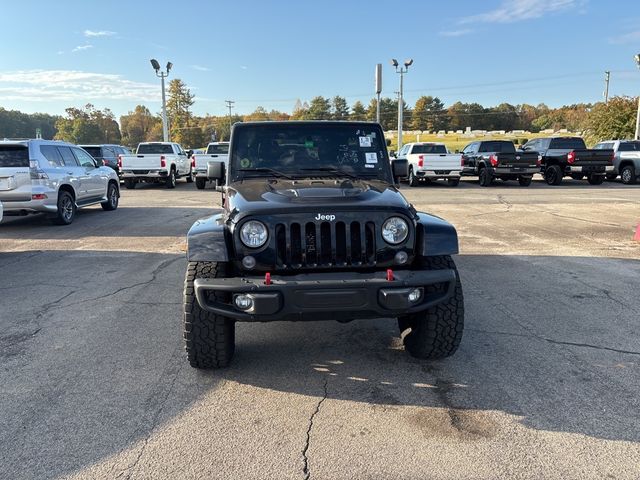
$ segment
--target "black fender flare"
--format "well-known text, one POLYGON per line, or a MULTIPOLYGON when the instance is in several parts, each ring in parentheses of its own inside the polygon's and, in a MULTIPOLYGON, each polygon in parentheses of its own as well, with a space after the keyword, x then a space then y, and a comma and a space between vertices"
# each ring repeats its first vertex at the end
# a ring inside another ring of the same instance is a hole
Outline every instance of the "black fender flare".
POLYGON ((225 224, 223 211, 221 211, 210 216, 200 219, 195 222, 190 229, 187 235, 187 259, 191 262, 228 262, 232 257, 230 254, 230 236, 225 224))
POLYGON ((440 217, 420 212, 418 212, 418 221, 416 229, 416 254, 420 256, 430 256, 453 255, 459 253, 459 249, 457 232, 454 226, 440 217))

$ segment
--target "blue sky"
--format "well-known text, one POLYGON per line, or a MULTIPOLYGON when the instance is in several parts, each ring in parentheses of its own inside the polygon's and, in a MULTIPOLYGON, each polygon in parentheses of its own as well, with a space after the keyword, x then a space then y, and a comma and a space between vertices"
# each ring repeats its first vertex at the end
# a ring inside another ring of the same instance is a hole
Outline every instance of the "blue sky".
POLYGON ((3 50, 0 65, 0 107, 31 112, 64 113, 64 108, 92 103, 99 108, 110 107, 118 117, 142 103, 156 113, 160 108, 160 85, 149 63, 150 57, 174 63, 170 78, 181 77, 196 96, 195 114, 225 114, 224 99, 234 99, 237 113, 250 113, 258 105, 290 112, 297 98, 308 100, 316 95, 344 95, 350 104, 359 99, 366 104, 373 95, 374 64, 383 63, 383 96, 393 96, 398 86, 398 77, 388 60, 414 58, 414 64, 405 78, 405 100, 412 105, 419 95, 437 95, 448 105, 458 100, 491 106, 502 102, 558 105, 601 100, 604 87, 604 70, 611 70, 610 95, 637 95, 640 91, 640 73, 632 58, 640 49, 640 3, 636 0, 596 0, 374 1, 279 1, 273 0, 149 2, 98 1, 22 1, 3 2, 0 41, 3 50))

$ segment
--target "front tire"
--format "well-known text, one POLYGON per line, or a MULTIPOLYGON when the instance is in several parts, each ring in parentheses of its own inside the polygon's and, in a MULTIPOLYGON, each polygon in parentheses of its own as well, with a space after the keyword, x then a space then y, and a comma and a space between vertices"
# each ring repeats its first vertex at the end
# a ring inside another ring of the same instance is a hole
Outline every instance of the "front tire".
POLYGON ((131 178, 125 178, 124 180, 124 184, 126 189, 134 189, 136 186, 136 180, 131 178))
POLYGON ((447 179, 447 182, 450 187, 456 187, 458 186, 460 182, 460 178, 451 178, 447 179))
POLYGON ((600 185, 604 182, 605 178, 605 176, 604 175, 600 175, 590 174, 587 178, 589 184, 592 185, 600 185))
MULTIPOLYGON (((190 365, 195 368, 202 369, 210 369, 226 367, 230 362, 235 352, 235 323, 232 319, 203 310, 196 299, 193 281, 197 278, 223 278, 227 276, 228 265, 223 263, 209 262, 188 262, 184 286, 184 307, 183 318, 185 347, 190 365)), ((224 302, 228 301, 228 294, 216 293, 216 298, 224 302)))
POLYGON ((186 182, 189 183, 193 183, 194 179, 193 170, 192 172, 191 168, 186 178, 186 182))
POLYGON ((72 223, 75 218, 77 208, 73 197, 68 191, 60 191, 59 193, 57 205, 57 211, 55 215, 51 220, 55 225, 68 225, 72 223))
MULTIPOLYGON (((456 273, 456 283, 454 293, 447 301, 421 312, 399 317, 397 321, 402 332, 410 327, 410 331, 404 338, 405 348, 411 356, 421 359, 441 359, 453 355, 459 347, 462 338, 464 325, 464 302, 461 282, 454 262, 450 256, 437 256, 433 257, 425 257, 421 263, 421 268, 432 270, 443 269, 453 269, 456 273)), ((427 293, 439 291, 444 286, 430 286, 425 289, 427 293)))
POLYGON ((114 183, 109 183, 107 191, 107 201, 101 203, 101 207, 106 211, 113 211, 117 209, 119 202, 119 196, 118 189, 114 183))
POLYGON ((175 169, 172 168, 166 180, 166 187, 169 189, 174 189, 176 186, 176 174, 175 169))
POLYGON ((419 185, 419 181, 417 177, 415 175, 412 167, 411 166, 409 170, 408 183, 410 187, 415 187, 419 185))
POLYGON ((636 179, 637 179, 635 170, 632 165, 626 165, 621 169, 620 173, 621 179, 623 184, 627 185, 631 185, 636 183, 636 179))
POLYGON ((205 188, 207 179, 203 178, 199 178, 197 176, 195 180, 196 186, 196 188, 201 190, 205 188))
POLYGON ((547 184, 549 185, 556 186, 560 185, 562 181, 563 173, 561 169, 558 165, 551 165, 546 168, 544 177, 547 184))
POLYGON ((519 186, 527 187, 531 185, 532 181, 532 177, 527 177, 522 176, 518 177, 519 186))

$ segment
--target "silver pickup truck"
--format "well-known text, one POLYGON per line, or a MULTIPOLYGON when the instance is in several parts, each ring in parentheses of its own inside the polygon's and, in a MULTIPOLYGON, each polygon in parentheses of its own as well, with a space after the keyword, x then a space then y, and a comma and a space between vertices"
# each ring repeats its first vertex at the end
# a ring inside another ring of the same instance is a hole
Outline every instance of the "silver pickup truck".
POLYGON ((597 144, 593 149, 602 150, 614 150, 613 164, 614 168, 613 172, 607 174, 607 180, 615 180, 619 174, 622 182, 625 185, 635 184, 640 178, 640 141, 634 140, 607 140, 597 144))

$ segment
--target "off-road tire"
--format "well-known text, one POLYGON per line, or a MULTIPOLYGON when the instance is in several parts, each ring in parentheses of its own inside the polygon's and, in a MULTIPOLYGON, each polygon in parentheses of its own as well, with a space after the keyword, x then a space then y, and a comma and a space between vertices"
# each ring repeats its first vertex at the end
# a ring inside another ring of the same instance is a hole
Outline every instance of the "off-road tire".
POLYGON ((419 185, 419 179, 415 176, 413 171, 413 167, 411 166, 409 170, 408 179, 408 183, 410 187, 415 187, 419 185))
MULTIPOLYGON (((454 269, 456 273, 456 283, 454 293, 448 300, 424 311, 397 318, 399 326, 402 330, 411 329, 404 337, 404 345, 408 353, 414 357, 422 359, 439 359, 447 357, 455 353, 459 346, 462 338, 464 325, 464 302, 461 282, 454 262, 450 256, 436 256, 432 257, 424 257, 419 267, 426 270, 447 269, 454 269)), ((425 289, 427 293, 439 291, 445 286, 430 286, 425 289)))
POLYGON ((479 182, 480 186, 484 187, 488 187, 492 184, 493 180, 493 177, 489 172, 486 167, 482 167, 484 168, 481 168, 478 175, 479 175, 479 182))
MULTIPOLYGON (((226 263, 206 262, 188 262, 184 286, 184 303, 183 318, 185 347, 190 365, 195 368, 202 369, 211 369, 225 367, 230 363, 235 351, 235 322, 231 319, 202 309, 197 301, 194 288, 194 279, 199 278, 225 278, 230 270, 226 263)), ((228 303, 228 294, 220 293, 215 293, 217 299, 228 303)))
POLYGON ((531 185, 532 181, 532 177, 527 177, 522 176, 518 177, 519 186, 527 187, 531 185))
POLYGON ((107 201, 101 203, 101 207, 106 211, 112 211, 117 209, 119 202, 119 195, 117 186, 113 182, 109 182, 107 190, 107 201))
POLYGON ((201 190, 205 188, 207 180, 204 178, 200 178, 196 177, 195 182, 196 184, 196 188, 201 190))
POLYGON ((135 189, 137 183, 135 179, 127 178, 124 179, 124 184, 126 189, 135 189))
POLYGON ((588 183, 591 185, 600 185, 604 183, 605 177, 604 175, 599 175, 591 174, 587 176, 588 183))
POLYGON ((546 168, 544 177, 546 182, 548 185, 557 186, 562 183, 563 173, 561 169, 558 165, 551 165, 546 168))
POLYGON ((625 165, 620 172, 621 179, 623 184, 627 185, 631 185, 636 183, 637 179, 635 170, 632 165, 625 165))
POLYGON ((458 186, 460 182, 460 178, 448 178, 447 181, 448 186, 452 187, 456 187, 458 186))
POLYGON ((165 184, 168 189, 174 189, 176 186, 176 173, 174 168, 172 167, 166 179, 166 183, 165 184))
POLYGON ((61 190, 58 195, 57 210, 53 217, 51 217, 51 222, 56 225, 68 225, 72 223, 75 218, 77 208, 72 195, 68 191, 61 190))

